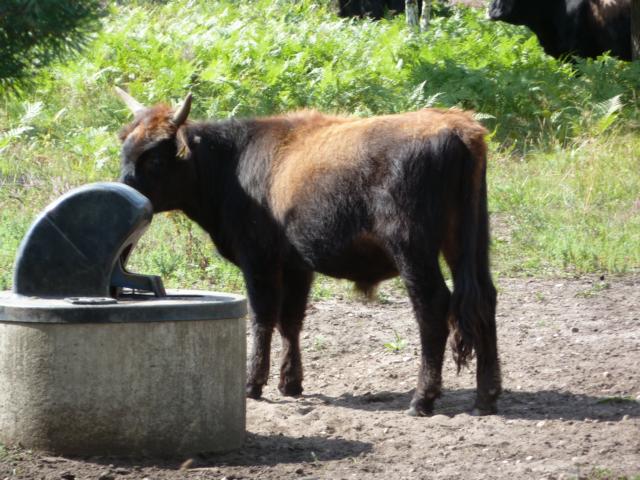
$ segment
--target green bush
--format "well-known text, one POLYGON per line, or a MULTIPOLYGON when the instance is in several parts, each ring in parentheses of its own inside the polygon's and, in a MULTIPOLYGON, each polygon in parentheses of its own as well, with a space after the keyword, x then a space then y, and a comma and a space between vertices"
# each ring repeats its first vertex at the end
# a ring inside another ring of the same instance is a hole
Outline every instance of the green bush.
MULTIPOLYGON (((178 0, 163 2, 139 1, 114 4, 100 34, 83 56, 67 64, 56 63, 33 79, 33 88, 21 100, 10 98, 0 104, 0 204, 4 213, 1 238, 16 238, 39 209, 70 187, 91 181, 115 179, 119 167, 117 130, 130 119, 128 111, 113 94, 113 85, 122 86, 142 102, 179 102, 188 90, 194 92, 193 117, 221 118, 271 114, 305 107, 365 116, 434 106, 472 108, 491 131, 490 202, 494 223, 494 265, 503 274, 554 274, 633 270, 640 268, 640 225, 638 219, 640 180, 638 153, 640 62, 627 63, 604 57, 565 65, 544 54, 534 36, 524 28, 486 21, 480 11, 460 7, 433 18, 431 29, 423 35, 408 32, 402 16, 377 22, 355 19, 339 19, 322 0, 257 0, 242 3, 231 0, 178 0)), ((237 272, 219 259, 205 235, 174 216, 158 216, 132 261, 142 269, 164 274, 175 286, 208 285, 236 290, 241 284, 237 272)), ((8 270, 12 241, 1 245, 0 268, 8 270)), ((0 269, 5 284, 9 275, 0 269)))

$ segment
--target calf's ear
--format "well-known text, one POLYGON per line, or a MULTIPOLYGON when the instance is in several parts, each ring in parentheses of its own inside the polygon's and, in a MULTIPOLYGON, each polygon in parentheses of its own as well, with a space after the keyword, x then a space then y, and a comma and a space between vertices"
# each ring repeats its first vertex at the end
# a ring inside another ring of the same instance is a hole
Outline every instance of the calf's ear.
POLYGON ((117 94, 123 101, 131 111, 134 115, 144 109, 145 107, 125 91, 115 85, 114 89, 117 94))
POLYGON ((177 155, 178 159, 185 160, 191 157, 191 150, 188 144, 188 139, 184 129, 179 128, 176 135, 177 155))

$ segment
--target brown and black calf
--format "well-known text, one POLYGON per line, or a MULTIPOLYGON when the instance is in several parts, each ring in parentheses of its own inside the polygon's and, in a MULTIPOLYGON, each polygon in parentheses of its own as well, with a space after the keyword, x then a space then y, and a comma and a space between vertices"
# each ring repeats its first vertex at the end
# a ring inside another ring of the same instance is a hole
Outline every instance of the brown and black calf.
POLYGON ((284 348, 278 388, 283 395, 300 395, 303 377, 299 338, 314 272, 352 280, 361 290, 370 290, 379 282, 400 274, 407 288, 419 327, 422 350, 418 384, 408 412, 413 415, 431 414, 435 400, 441 393, 441 373, 446 343, 451 328, 453 350, 459 367, 467 362, 474 351, 477 357, 477 397, 474 411, 479 414, 494 413, 501 388, 495 321, 496 293, 489 270, 489 236, 485 172, 486 160, 485 129, 464 111, 427 109, 410 113, 369 118, 331 116, 309 111, 264 118, 201 122, 188 122, 191 95, 176 112, 163 105, 145 108, 122 90, 118 91, 136 117, 122 132, 122 181, 149 197, 156 212, 179 209, 208 232, 221 254, 242 270, 252 310, 253 348, 247 380, 247 396, 259 399, 269 376, 271 335, 276 328, 282 337, 284 348), (453 274, 453 294, 447 288, 437 259, 442 252, 453 274))

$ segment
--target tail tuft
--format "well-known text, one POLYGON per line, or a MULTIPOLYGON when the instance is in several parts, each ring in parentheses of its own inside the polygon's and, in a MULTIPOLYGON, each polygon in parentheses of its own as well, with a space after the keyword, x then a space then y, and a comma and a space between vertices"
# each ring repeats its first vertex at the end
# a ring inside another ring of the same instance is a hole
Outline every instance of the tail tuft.
POLYGON ((470 306, 477 305, 477 300, 471 297, 475 297, 473 289, 458 285, 454 290, 451 300, 450 308, 449 323, 452 333, 450 343, 452 349, 453 357, 457 367, 458 374, 463 367, 467 367, 469 362, 474 356, 474 348, 475 344, 474 339, 478 338, 478 334, 473 327, 477 325, 479 312, 475 312, 473 308, 469 309, 470 306))
POLYGON ((453 332, 450 342, 453 354, 453 358, 456 364, 457 369, 457 373, 460 373, 461 369, 468 366, 469 360, 473 358, 473 345, 469 338, 465 338, 456 328, 453 332))

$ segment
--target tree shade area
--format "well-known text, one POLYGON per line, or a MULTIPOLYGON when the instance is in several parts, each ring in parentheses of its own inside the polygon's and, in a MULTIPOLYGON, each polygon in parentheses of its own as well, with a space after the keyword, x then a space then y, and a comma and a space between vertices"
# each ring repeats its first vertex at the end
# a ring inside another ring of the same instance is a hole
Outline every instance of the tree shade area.
POLYGON ((0 4, 0 81, 0 87, 13 91, 17 90, 31 79, 34 70, 50 64, 54 59, 62 58, 79 51, 85 46, 99 27, 99 19, 105 12, 104 3, 99 0, 3 0, 0 4))

